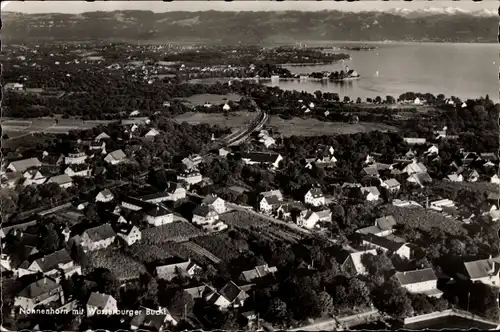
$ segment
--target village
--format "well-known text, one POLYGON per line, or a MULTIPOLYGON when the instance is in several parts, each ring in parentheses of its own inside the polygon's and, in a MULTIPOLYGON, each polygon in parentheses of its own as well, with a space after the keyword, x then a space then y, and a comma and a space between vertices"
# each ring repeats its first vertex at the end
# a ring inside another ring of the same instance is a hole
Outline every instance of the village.
POLYGON ((498 106, 486 96, 473 100, 408 92, 400 96, 355 101, 323 92, 313 94, 285 91, 235 79, 228 83, 193 87, 172 77, 154 78, 158 75, 183 75, 187 72, 234 70, 235 64, 188 65, 170 66, 184 54, 176 49, 164 64, 146 64, 132 55, 120 59, 107 55, 79 55, 49 54, 50 61, 34 66, 14 53, 9 59, 20 74, 3 87, 9 120, 2 122, 2 166, 1 173, 2 225, 0 231, 2 250, 3 330, 149 329, 154 331, 203 329, 248 330, 325 330, 362 329, 378 323, 387 328, 464 328, 497 329, 499 322, 500 261, 498 231, 500 219, 497 143, 492 125, 498 106), (314 135, 286 135, 270 122, 277 117, 284 121, 293 116, 346 126, 389 124, 398 130, 314 135), (206 116, 219 113, 227 117, 244 110, 249 113, 247 124, 231 128, 205 123, 191 124, 177 120, 176 115, 190 112, 206 116), (46 78, 37 66, 53 69, 60 79, 46 78), (191 104, 184 100, 201 95, 219 98, 191 104), (93 108, 93 123, 85 120, 87 108, 93 108), (242 95, 225 101, 228 92, 242 95), (47 88, 36 80, 53 82, 47 88), (64 121, 86 124, 63 126, 64 121), (127 98, 126 106, 116 102, 127 98), (124 98, 123 88, 132 95, 124 98), (157 91, 169 89, 163 96, 157 91))

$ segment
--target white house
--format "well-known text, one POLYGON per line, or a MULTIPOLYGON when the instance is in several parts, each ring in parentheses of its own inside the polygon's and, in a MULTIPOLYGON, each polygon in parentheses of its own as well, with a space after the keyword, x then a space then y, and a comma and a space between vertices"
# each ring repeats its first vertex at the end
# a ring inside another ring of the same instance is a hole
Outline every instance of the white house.
POLYGON ((93 251, 105 248, 112 244, 114 242, 116 235, 112 228, 109 224, 104 224, 99 226, 85 230, 81 237, 81 244, 84 249, 91 251, 93 251))
POLYGON ((413 102, 415 105, 422 105, 422 100, 421 102, 420 98, 416 97, 413 102))
POLYGON ((18 270, 18 276, 21 277, 24 275, 32 274, 40 272, 47 276, 53 277, 58 282, 63 274, 67 278, 71 277, 74 274, 81 274, 81 267, 72 260, 66 249, 63 249, 44 256, 31 262, 26 261, 22 263, 18 270))
POLYGON ((90 165, 82 164, 75 164, 68 166, 64 171, 64 173, 71 177, 75 176, 86 177, 90 177, 92 169, 91 171, 90 165))
POLYGON ((375 201, 379 199, 380 197, 380 193, 377 187, 372 186, 370 187, 362 187, 360 188, 363 195, 367 201, 375 201))
POLYGON ((229 111, 231 108, 227 103, 223 106, 223 110, 225 111, 229 111))
POLYGON ((85 152, 78 152, 74 153, 69 153, 68 156, 65 157, 64 161, 66 165, 76 165, 83 164, 86 162, 87 158, 87 156, 85 152))
POLYGON ((249 296, 241 287, 237 286, 234 282, 230 281, 218 292, 213 292, 205 297, 208 302, 219 307, 221 309, 225 309, 230 307, 234 308, 238 308, 243 306, 245 301, 249 296))
POLYGON ((304 210, 306 211, 301 211, 297 219, 297 224, 300 226, 310 229, 314 228, 319 221, 319 217, 317 213, 310 210, 304 210))
POLYGON ((387 188, 386 189, 390 192, 395 192, 399 191, 401 186, 399 182, 395 179, 393 178, 386 180, 381 183, 381 187, 387 188))
POLYGON ((385 237, 378 236, 371 234, 362 234, 362 241, 363 245, 376 249, 380 249, 385 252, 389 251, 396 254, 402 258, 411 259, 411 248, 404 242, 397 242, 389 239, 385 237))
POLYGON ((304 200, 306 204, 309 204, 316 207, 321 206, 326 204, 325 198, 320 188, 311 188, 305 195, 304 200))
POLYGON ((496 184, 500 184, 500 179, 498 175, 496 174, 492 176, 490 180, 491 183, 496 184))
POLYGON ((100 191, 96 197, 96 202, 109 202, 113 200, 114 198, 114 196, 109 189, 105 189, 101 191, 100 191))
POLYGON ((101 314, 102 315, 111 315, 116 314, 117 310, 118 310, 117 303, 116 299, 110 295, 97 292, 92 292, 86 304, 87 314, 88 317, 101 314))
POLYGON ((23 173, 23 178, 24 176, 25 180, 23 183, 24 186, 33 185, 43 184, 47 179, 41 172, 36 169, 30 169, 32 170, 28 170, 23 173))
POLYGON ((201 267, 196 264, 189 259, 186 261, 176 257, 169 259, 164 264, 156 267, 156 275, 161 279, 169 281, 178 276, 182 276, 190 278, 194 276, 197 272, 202 270, 201 267))
POLYGON ((357 230, 356 233, 365 234, 372 234, 381 237, 385 237, 395 232, 394 228, 397 223, 393 216, 389 215, 376 219, 374 225, 362 228, 357 230))
POLYGON ((145 221, 154 226, 159 226, 174 222, 173 221, 173 212, 161 205, 157 205, 143 211, 145 212, 145 213, 144 217, 145 221))
POLYGON ((395 278, 400 284, 403 287, 411 293, 418 294, 422 294, 433 297, 441 297, 443 293, 437 289, 437 278, 434 272, 430 267, 425 269, 417 270, 401 272, 395 272, 395 278))
POLYGON ((463 182, 463 178, 462 174, 460 174, 452 173, 447 176, 447 179, 452 182, 463 182))
POLYGON ((259 204, 259 210, 263 213, 267 214, 271 214, 274 210, 278 208, 280 201, 279 197, 275 195, 270 195, 272 196, 264 196, 261 200, 259 204))
POLYGON ((467 262, 464 263, 464 273, 458 273, 459 278, 465 279, 469 279, 473 282, 479 281, 485 284, 495 287, 500 287, 500 263, 490 257, 489 259, 485 259, 467 262))
POLYGON ((281 155, 276 153, 262 152, 251 152, 249 153, 244 153, 241 157, 245 164, 253 165, 254 164, 263 164, 268 165, 275 169, 278 168, 280 163, 284 159, 281 155))
POLYGON ((7 167, 6 170, 9 170, 13 172, 24 172, 29 169, 32 168, 38 168, 42 166, 42 163, 37 159, 39 158, 28 158, 30 159, 19 160, 11 162, 7 167))
POLYGON ((191 171, 181 174, 180 173, 177 177, 177 181, 183 181, 189 184, 196 184, 202 182, 203 179, 201 173, 196 171, 191 171))
POLYGON ((186 197, 186 189, 179 184, 180 183, 173 182, 169 182, 168 187, 165 191, 169 194, 169 199, 173 201, 178 201, 176 200, 182 199, 186 197))
POLYGON ((439 153, 439 149, 436 145, 433 145, 424 153, 429 156, 435 155, 438 155, 439 153))
POLYGON ((208 195, 203 199, 202 204, 209 206, 212 206, 215 211, 220 214, 225 212, 226 210, 225 201, 221 198, 214 195, 208 195))
POLYGON ((378 255, 376 249, 371 249, 349 253, 346 258, 341 265, 341 269, 346 272, 352 272, 357 275, 363 275, 367 274, 366 268, 362 262, 362 256, 366 254, 378 255))
POLYGON ((218 214, 212 206, 208 205, 198 205, 193 211, 192 221, 194 224, 201 225, 213 224, 219 219, 219 215, 218 214))
POLYGON ((245 282, 250 283, 255 280, 258 279, 265 277, 269 275, 272 275, 277 272, 277 268, 275 267, 270 267, 266 264, 258 266, 257 265, 254 269, 250 270, 243 271, 240 275, 240 279, 245 282))
POLYGON ((43 278, 30 284, 21 291, 14 299, 14 307, 19 307, 25 310, 31 310, 41 305, 48 305, 49 303, 59 301, 64 305, 64 298, 62 286, 57 283, 48 277, 43 278))
POLYGON ((48 183, 55 183, 59 185, 59 187, 66 189, 67 188, 71 187, 73 184, 71 177, 70 177, 66 174, 62 174, 60 175, 54 176, 48 179, 47 182, 48 183))
POLYGON ((116 150, 112 152, 109 153, 104 159, 106 162, 112 165, 115 165, 126 160, 126 154, 120 149, 121 150, 116 150))
POLYGON ((130 246, 139 241, 142 239, 142 234, 139 229, 135 226, 130 224, 124 223, 114 224, 114 229, 118 237, 122 238, 126 244, 130 246))

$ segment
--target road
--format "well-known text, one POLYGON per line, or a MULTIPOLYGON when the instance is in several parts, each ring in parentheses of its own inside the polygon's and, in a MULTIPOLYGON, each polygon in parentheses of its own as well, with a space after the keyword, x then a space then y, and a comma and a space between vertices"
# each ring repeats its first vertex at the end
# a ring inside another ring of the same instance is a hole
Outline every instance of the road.
POLYGON ((380 315, 377 310, 373 310, 362 313, 339 318, 335 317, 298 328, 289 330, 290 331, 327 331, 342 330, 349 327, 358 325, 370 321, 374 321, 380 318, 380 315))

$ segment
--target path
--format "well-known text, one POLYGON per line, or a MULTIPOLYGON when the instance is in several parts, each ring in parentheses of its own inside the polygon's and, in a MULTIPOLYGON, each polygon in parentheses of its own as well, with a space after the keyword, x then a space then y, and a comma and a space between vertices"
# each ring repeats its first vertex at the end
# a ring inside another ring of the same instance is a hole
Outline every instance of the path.
POLYGON ((189 241, 188 242, 184 242, 183 245, 188 249, 200 255, 204 256, 213 262, 213 263, 218 264, 222 261, 220 259, 211 253, 207 250, 193 242, 189 241))
POLYGON ((345 327, 355 326, 368 321, 372 321, 376 320, 380 318, 380 313, 374 309, 369 311, 353 315, 337 318, 339 317, 335 317, 317 322, 312 324, 289 330, 290 331, 316 331, 320 330, 325 331, 331 331, 343 329, 345 327))

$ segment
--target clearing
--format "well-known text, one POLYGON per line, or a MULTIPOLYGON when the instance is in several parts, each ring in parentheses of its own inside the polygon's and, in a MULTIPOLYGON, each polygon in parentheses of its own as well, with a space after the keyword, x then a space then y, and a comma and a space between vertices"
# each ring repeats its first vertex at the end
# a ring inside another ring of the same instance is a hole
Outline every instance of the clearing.
POLYGON ((230 112, 227 116, 221 113, 205 113, 191 112, 185 113, 175 118, 176 121, 180 123, 184 122, 184 121, 191 125, 194 125, 202 123, 206 123, 210 125, 217 125, 221 127, 233 128, 237 128, 246 127, 253 121, 255 117, 255 113, 243 111, 239 111, 235 112, 230 112))
POLYGON ((223 95, 215 94, 198 94, 190 97, 182 98, 174 98, 174 100, 179 100, 184 101, 194 106, 201 106, 207 103, 214 105, 219 105, 225 103, 229 101, 238 102, 241 100, 242 96, 237 94, 227 94, 223 95))
POLYGON ((361 132, 368 132, 377 130, 385 132, 386 131, 397 131, 397 128, 392 126, 380 123, 360 122, 356 124, 352 124, 341 122, 326 122, 311 118, 305 119, 298 118, 296 117, 289 120, 285 120, 279 117, 272 115, 267 125, 268 126, 276 128, 278 132, 282 133, 285 138, 293 135, 298 136, 315 136, 341 134, 353 134, 361 132))

